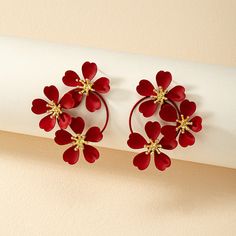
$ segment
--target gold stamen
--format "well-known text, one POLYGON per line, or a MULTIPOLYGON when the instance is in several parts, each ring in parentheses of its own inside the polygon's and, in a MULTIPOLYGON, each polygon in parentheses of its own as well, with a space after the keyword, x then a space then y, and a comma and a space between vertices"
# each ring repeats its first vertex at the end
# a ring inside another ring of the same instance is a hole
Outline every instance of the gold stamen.
POLYGON ((82 83, 82 85, 77 87, 81 89, 79 93, 82 94, 88 95, 89 91, 94 91, 93 86, 93 82, 92 84, 91 80, 87 79, 83 80, 80 80, 78 81, 82 83))
POLYGON ((51 102, 46 105, 46 106, 50 108, 47 112, 48 113, 52 116, 49 117, 53 118, 54 117, 58 118, 61 113, 62 115, 61 106, 59 103, 58 105, 53 101, 51 101, 51 102))
POLYGON ((154 103, 159 103, 161 105, 163 104, 166 99, 167 101, 167 98, 165 96, 167 92, 167 90, 162 90, 164 89, 160 86, 161 87, 157 87, 159 88, 157 89, 152 90, 157 94, 155 95, 153 95, 151 96, 154 101, 154 103))
POLYGON ((181 131, 181 133, 185 133, 183 132, 188 131, 191 129, 187 126, 192 125, 192 122, 189 122, 189 117, 188 115, 185 119, 184 117, 185 116, 181 114, 181 120, 176 120, 179 125, 176 129, 176 131, 182 130, 181 131))
POLYGON ((86 144, 89 142, 85 141, 85 136, 80 134, 75 135, 77 136, 72 136, 71 139, 73 140, 72 145, 72 146, 76 146, 74 148, 75 151, 79 151, 77 150, 81 149, 83 150, 84 148, 84 144, 86 144))
POLYGON ((163 145, 159 144, 159 140, 152 141, 151 138, 149 142, 149 143, 144 146, 145 149, 146 147, 147 151, 144 153, 149 154, 149 152, 152 156, 153 155, 155 151, 159 154, 161 153, 160 148, 161 150, 162 146, 163 145))

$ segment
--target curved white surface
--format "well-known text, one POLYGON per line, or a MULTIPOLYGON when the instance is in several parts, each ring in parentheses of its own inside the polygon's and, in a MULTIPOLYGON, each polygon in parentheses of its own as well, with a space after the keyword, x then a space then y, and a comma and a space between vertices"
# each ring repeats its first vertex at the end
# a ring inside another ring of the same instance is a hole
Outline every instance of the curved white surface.
MULTIPOLYGON (((81 75, 81 65, 86 61, 94 62, 98 65, 101 75, 109 77, 111 81, 111 92, 105 96, 110 110, 110 121, 104 135, 104 139, 98 144, 105 147, 123 150, 131 150, 126 143, 129 134, 128 123, 129 112, 135 102, 140 98, 135 89, 140 79, 146 78, 155 83, 155 76, 158 70, 167 70, 171 72, 174 80, 172 85, 180 84, 186 87, 187 97, 197 103, 197 114, 203 117, 204 130, 195 135, 196 143, 193 147, 183 148, 179 147, 173 151, 165 152, 172 158, 187 160, 203 163, 236 168, 236 152, 234 147, 236 139, 235 105, 236 69, 213 65, 206 65, 183 61, 176 61, 147 56, 114 52, 96 49, 92 49, 71 45, 60 45, 29 40, 1 37, 0 42, 0 108, 0 130, 15 132, 44 137, 54 137, 54 132, 46 133, 37 126, 41 116, 34 115, 31 111, 31 103, 34 98, 44 97, 43 92, 44 86, 54 84, 60 89, 67 91, 61 79, 66 70, 71 69, 81 75)), ((79 108, 78 114, 83 114, 88 125, 95 124, 102 126, 105 118, 105 110, 90 113, 84 109, 84 103, 79 108)), ((136 111, 134 119, 134 129, 141 130, 147 120, 136 111)))

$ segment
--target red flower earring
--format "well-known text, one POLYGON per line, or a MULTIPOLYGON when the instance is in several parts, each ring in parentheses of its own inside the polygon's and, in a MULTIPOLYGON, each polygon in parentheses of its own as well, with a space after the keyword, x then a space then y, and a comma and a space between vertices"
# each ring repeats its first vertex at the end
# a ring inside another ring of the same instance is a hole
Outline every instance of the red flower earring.
POLYGON ((109 78, 101 77, 94 82, 91 81, 97 73, 97 66, 95 63, 85 62, 82 66, 83 79, 80 78, 75 71, 66 71, 62 80, 65 85, 75 87, 74 89, 69 91, 59 100, 59 90, 53 85, 44 87, 44 93, 48 100, 46 101, 40 98, 33 100, 31 109, 34 114, 49 114, 40 120, 39 127, 43 129, 47 132, 51 131, 55 126, 57 120, 60 130, 55 131, 55 142, 60 145, 70 144, 72 146, 66 150, 63 155, 64 161, 74 165, 79 159, 80 150, 82 151, 86 160, 90 163, 95 162, 99 157, 99 153, 97 149, 87 143, 101 141, 109 120, 109 110, 105 100, 101 94, 109 92, 110 88, 109 83, 109 78), (101 108, 101 102, 104 104, 106 112, 106 118, 105 123, 102 129, 98 127, 90 127, 84 135, 83 132, 85 126, 85 122, 82 117, 72 117, 69 110, 79 106, 83 96, 86 96, 86 107, 91 113, 101 108), (75 134, 73 135, 66 130, 69 126, 75 134))
POLYGON ((188 131, 199 132, 202 128, 202 121, 201 117, 197 116, 192 117, 196 110, 196 104, 185 99, 185 88, 181 86, 176 86, 168 90, 167 90, 172 80, 172 76, 170 72, 159 71, 156 76, 156 82, 158 87, 156 88, 147 80, 141 80, 136 89, 139 94, 143 96, 133 107, 130 113, 129 120, 129 127, 131 133, 127 142, 128 146, 133 149, 145 149, 145 151, 135 156, 132 163, 141 170, 146 169, 149 165, 151 157, 154 157, 154 160, 156 168, 162 171, 169 167, 171 164, 170 158, 162 152, 163 149, 170 150, 176 148, 178 144, 183 147, 191 146, 195 143, 195 139, 192 133, 188 131), (165 125, 161 127, 160 123, 158 121, 152 122, 150 121, 145 124, 145 132, 149 139, 148 141, 140 134, 133 131, 132 124, 132 119, 133 113, 137 106, 139 106, 139 112, 143 114, 144 117, 150 117, 155 114, 159 106, 160 108, 159 115, 165 125), (162 134, 162 138, 158 140, 159 134, 162 134), (165 123, 171 121, 171 125, 165 123))

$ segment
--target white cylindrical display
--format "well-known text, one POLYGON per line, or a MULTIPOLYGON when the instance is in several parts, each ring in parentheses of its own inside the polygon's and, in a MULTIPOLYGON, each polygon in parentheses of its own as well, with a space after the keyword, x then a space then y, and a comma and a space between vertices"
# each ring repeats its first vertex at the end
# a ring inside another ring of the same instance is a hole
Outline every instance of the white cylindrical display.
MULTIPOLYGON (((179 147, 175 150, 165 152, 172 158, 236 168, 236 152, 234 147, 236 139, 236 124, 235 120, 236 110, 235 100, 236 78, 236 69, 215 65, 207 65, 183 61, 168 60, 155 57, 86 48, 73 45, 61 45, 30 40, 2 37, 0 41, 0 79, 1 83, 0 90, 0 130, 45 137, 54 137, 54 132, 46 133, 38 127, 38 122, 44 116, 37 116, 31 112, 31 101, 36 98, 44 98, 43 89, 46 85, 55 85, 63 93, 71 89, 63 84, 62 78, 66 70, 74 70, 81 76, 81 66, 86 61, 95 62, 100 70, 96 78, 100 76, 105 76, 109 78, 111 83, 111 91, 104 95, 110 110, 110 118, 108 126, 104 134, 104 139, 98 144, 104 147, 112 148, 121 150, 132 151, 127 145, 127 141, 129 134, 128 119, 131 108, 140 97, 136 91, 136 87, 141 79, 147 79, 154 83, 156 73, 160 70, 171 71, 173 78, 172 85, 183 85, 186 89, 187 98, 196 102, 197 106, 196 115, 203 117, 203 130, 195 135, 196 141, 194 146, 185 148, 179 147)), ((87 126, 96 125, 102 127, 105 120, 105 111, 104 107, 100 110, 93 113, 87 112, 83 102, 78 108, 76 114, 84 116, 87 126)), ((133 118, 133 129, 140 131, 148 119, 143 117, 140 113, 136 111, 133 118)), ((157 112, 150 120, 160 119, 157 112)))

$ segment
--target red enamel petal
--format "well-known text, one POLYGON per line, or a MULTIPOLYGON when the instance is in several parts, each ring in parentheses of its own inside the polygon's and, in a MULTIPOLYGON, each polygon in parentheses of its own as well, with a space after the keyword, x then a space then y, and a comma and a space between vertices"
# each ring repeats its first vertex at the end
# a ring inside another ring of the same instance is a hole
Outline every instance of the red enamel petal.
POLYGON ((64 130, 59 130, 57 131, 56 131, 54 140, 57 144, 62 145, 68 144, 72 142, 71 137, 73 136, 70 133, 64 130))
POLYGON ((110 83, 109 79, 104 77, 102 77, 98 79, 94 82, 93 87, 94 88, 96 92, 102 93, 106 93, 109 92, 110 88, 109 82, 110 83))
POLYGON ((163 104, 161 107, 159 114, 162 119, 166 121, 173 122, 175 122, 177 118, 177 112, 175 108, 171 105, 166 103, 167 104, 163 104))
POLYGON ((41 119, 40 124, 39 122, 39 126, 42 130, 43 129, 47 132, 51 131, 55 126, 56 122, 56 118, 54 117, 51 118, 50 115, 47 116, 41 119))
POLYGON ((86 98, 86 109, 87 107, 88 111, 93 112, 101 108, 101 102, 99 98, 96 94, 90 92, 86 98))
POLYGON ((181 134, 183 133, 180 133, 179 138, 179 144, 183 147, 185 147, 193 145, 195 143, 195 139, 194 137, 190 132, 186 131, 184 132, 186 133, 181 134))
POLYGON ((164 137, 160 140, 160 144, 161 144, 163 149, 172 150, 176 148, 178 144, 176 140, 177 139, 168 139, 164 137))
POLYGON ((143 170, 147 168, 149 166, 150 160, 150 154, 145 154, 147 153, 143 152, 139 154, 134 157, 133 161, 133 165, 137 167, 139 170, 143 170))
POLYGON ((74 133, 78 134, 82 134, 83 130, 84 130, 85 124, 84 120, 80 117, 76 117, 76 118, 73 117, 70 125, 71 129, 75 132, 74 133))
POLYGON ((152 116, 155 112, 158 106, 158 105, 156 102, 155 104, 153 100, 149 100, 147 101, 146 101, 140 104, 142 105, 139 106, 139 110, 143 115, 144 117, 148 117, 152 116))
POLYGON ((192 122, 192 125, 188 127, 193 131, 196 132, 199 132, 202 128, 202 118, 198 116, 196 116, 189 121, 192 122))
POLYGON ((73 100, 72 94, 68 93, 67 93, 61 98, 60 102, 59 102, 62 108, 69 109, 73 108, 75 103, 74 102, 74 98, 73 100))
POLYGON ((190 100, 184 100, 180 105, 180 109, 181 115, 182 113, 185 117, 187 116, 191 116, 196 110, 196 104, 193 102, 188 101, 190 100))
POLYGON ((32 103, 32 107, 31 109, 33 113, 37 114, 41 114, 46 113, 47 109, 48 111, 47 102, 42 99, 35 99, 35 101, 34 99, 32 103))
POLYGON ((176 86, 170 90, 166 95, 167 98, 173 101, 180 102, 184 100, 186 96, 185 93, 185 88, 182 86, 176 86))
POLYGON ((148 121, 150 122, 147 122, 145 126, 145 130, 147 135, 151 140, 155 141, 159 135, 161 130, 161 127, 159 123, 158 122, 154 122, 148 121))
POLYGON ((156 76, 156 81, 159 88, 160 85, 163 89, 164 90, 168 89, 167 88, 170 84, 172 80, 172 76, 170 72, 159 71, 156 76))
POLYGON ((66 71, 64 76, 62 80, 63 80, 63 82, 65 85, 74 87, 79 85, 79 81, 80 79, 76 72, 72 71, 73 70, 70 70, 66 71))
POLYGON ((80 94, 78 89, 74 89, 70 91, 67 93, 71 94, 74 101, 74 107, 76 107, 81 103, 83 96, 84 95, 80 94))
POLYGON ((163 171, 171 165, 171 161, 169 157, 166 154, 162 153, 159 154, 155 153, 154 162, 155 160, 155 165, 158 170, 163 171))
POLYGON ((58 118, 58 124, 61 129, 65 129, 70 125, 71 121, 71 116, 67 113, 63 112, 58 118))
POLYGON ((144 96, 149 96, 153 95, 153 93, 154 87, 150 81, 146 80, 142 80, 138 83, 140 84, 136 87, 137 92, 141 95, 144 96))
POLYGON ((133 149, 138 149, 143 148, 146 143, 147 145, 147 141, 146 141, 143 136, 138 133, 131 133, 129 136, 129 138, 127 142, 128 146, 133 149))
POLYGON ((73 146, 69 148, 64 152, 63 156, 63 160, 68 163, 72 165, 78 162, 79 158, 79 150, 77 150, 75 151, 73 146))
POLYGON ((58 103, 59 95, 58 89, 53 85, 49 86, 46 86, 44 89, 44 93, 47 98, 51 101, 55 101, 53 102, 58 103))
POLYGON ((85 62, 82 66, 82 72, 85 79, 87 79, 92 80, 96 74, 97 72, 97 65, 95 63, 85 62))
POLYGON ((102 134, 100 129, 97 127, 92 127, 86 132, 85 137, 85 139, 86 141, 97 142, 101 141, 103 137, 103 134, 102 134))
POLYGON ((84 158, 85 158, 87 162, 92 163, 93 163, 98 159, 100 154, 99 155, 99 151, 94 147, 89 145, 84 145, 84 151, 83 149, 84 158))
POLYGON ((172 139, 176 138, 177 133, 176 128, 176 126, 168 125, 166 125, 161 128, 161 132, 164 137, 168 139, 172 139))

